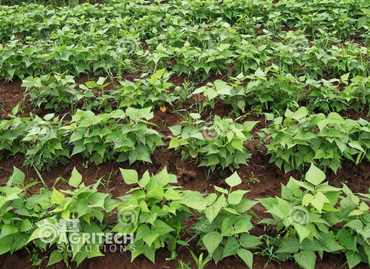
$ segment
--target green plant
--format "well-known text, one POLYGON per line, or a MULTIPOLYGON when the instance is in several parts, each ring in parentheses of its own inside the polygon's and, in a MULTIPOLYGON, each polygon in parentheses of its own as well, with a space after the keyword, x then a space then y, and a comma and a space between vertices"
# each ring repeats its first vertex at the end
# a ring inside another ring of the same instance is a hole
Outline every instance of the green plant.
POLYGON ((247 159, 252 156, 244 149, 244 142, 252 137, 249 133, 257 122, 251 121, 246 121, 243 125, 236 122, 229 118, 221 118, 217 115, 208 123, 200 119, 200 115, 192 112, 191 115, 193 122, 188 121, 180 122, 180 124, 187 124, 183 127, 179 125, 169 127, 172 133, 176 137, 172 137, 168 148, 182 149, 182 159, 201 158, 200 166, 210 167, 212 171, 219 165, 224 169, 227 167, 238 169, 240 164, 247 164, 247 159))
POLYGON ((338 252, 344 248, 338 244, 337 245, 335 235, 330 231, 333 227, 329 215, 337 211, 334 207, 341 193, 341 189, 329 186, 328 183, 322 183, 325 179, 325 174, 314 165, 312 164, 305 177, 306 182, 299 182, 291 177, 286 187, 282 184, 282 198, 268 198, 258 199, 261 203, 274 218, 272 219, 264 219, 259 223, 265 223, 269 225, 274 225, 276 230, 279 235, 269 242, 275 246, 275 254, 281 262, 292 257, 303 268, 309 269, 314 267, 316 259, 315 251, 319 251, 321 258, 323 252, 338 252))
POLYGON ((48 258, 48 256, 42 257, 40 257, 40 256, 36 249, 32 249, 32 254, 33 252, 31 259, 30 257, 30 262, 32 262, 32 266, 39 266, 37 267, 41 268, 41 264, 43 260, 48 258))
MULTIPOLYGON (((229 191, 225 189, 215 186, 216 193, 208 194, 203 200, 204 204, 198 205, 194 208, 198 211, 198 217, 197 221, 192 228, 201 239, 197 243, 207 250, 212 258, 216 263, 226 257, 236 255, 240 257, 245 262, 249 268, 252 268, 253 260, 253 254, 249 250, 255 248, 262 243, 258 238, 249 234, 249 230, 253 228, 251 221, 252 216, 245 213, 258 203, 242 197, 249 191, 239 190, 232 191, 232 188, 242 183, 241 179, 236 172, 229 177, 224 180, 230 187, 229 191)), ((189 201, 188 206, 192 207, 197 199, 195 193, 189 194, 189 198, 193 198, 193 204, 189 201)))
POLYGON ((265 132, 256 132, 259 137, 259 142, 257 146, 257 149, 260 150, 262 146, 263 145, 267 144, 267 137, 265 132))
MULTIPOLYGON (((59 248, 50 253, 48 266, 63 260, 68 266, 69 260, 76 261, 79 265, 87 256, 89 258, 101 255, 99 249, 97 248, 89 253, 83 247, 90 244, 82 242, 82 232, 93 234, 107 229, 106 221, 107 217, 103 212, 110 214, 112 210, 121 202, 113 200, 108 194, 98 192, 97 189, 99 182, 93 186, 86 187, 82 182, 82 177, 75 168, 68 183, 69 187, 75 189, 60 192, 56 190, 50 191, 41 188, 39 194, 28 197, 26 190, 40 182, 34 182, 25 186, 23 185, 25 178, 24 173, 15 167, 14 171, 6 186, 0 188, 1 212, 2 219, 0 224, 2 241, 1 254, 8 252, 13 252, 22 248, 27 248, 30 243, 43 251, 55 244, 59 248), (67 232, 57 225, 68 221, 73 218, 78 223, 77 227, 81 233, 77 233, 74 229, 74 236, 79 235, 81 244, 73 245, 70 237, 72 233, 67 232), (62 192, 70 196, 64 196, 62 192)), ((41 260, 34 255, 33 262, 39 264, 41 260)), ((99 247, 105 242, 95 244, 99 247)))
POLYGON ((269 135, 270 143, 266 146, 269 153, 273 155, 269 162, 274 162, 280 168, 284 165, 285 172, 295 169, 302 169, 312 163, 325 170, 328 166, 336 173, 341 166, 341 161, 343 157, 353 161, 357 164, 365 158, 369 159, 368 150, 368 141, 369 135, 368 128, 369 122, 363 119, 356 120, 345 119, 335 112, 330 113, 327 117, 323 114, 315 114, 309 115, 306 107, 301 107, 295 113, 287 109, 285 113, 285 119, 282 117, 275 117, 271 114, 266 114, 267 120, 273 121, 268 128, 262 130, 269 135))
POLYGON ((180 267, 176 269, 193 269, 190 267, 190 263, 192 262, 184 263, 183 261, 179 260, 178 261, 180 267))
POLYGON ((203 261, 203 253, 200 254, 199 259, 191 250, 191 254, 196 263, 196 264, 198 267, 198 269, 203 269, 212 258, 211 255, 208 255, 203 261))
POLYGON ((0 126, 1 137, 0 142, 0 151, 9 150, 13 155, 19 152, 24 153, 26 157, 24 165, 32 166, 33 165, 40 170, 48 170, 60 164, 65 164, 69 162, 69 149, 65 142, 66 138, 62 134, 59 129, 62 124, 62 119, 60 120, 52 114, 45 115, 43 119, 37 116, 35 118, 31 113, 31 117, 22 118, 11 115, 11 119, 1 121, 0 126))
POLYGON ((361 262, 369 263, 370 244, 367 240, 370 236, 369 223, 369 207, 365 201, 369 201, 369 194, 358 194, 364 198, 364 202, 345 185, 341 188, 332 187, 327 183, 322 183, 325 179, 325 174, 313 164, 305 175, 305 182, 301 182, 291 178, 286 186, 282 185, 281 197, 258 199, 261 203, 273 217, 273 219, 265 219, 259 222, 274 226, 278 236, 269 239, 269 245, 268 256, 281 261, 292 258, 303 268, 310 269, 314 268, 317 252, 322 259, 324 252, 331 253, 344 253, 349 267, 352 268, 361 262))
POLYGON ((176 246, 181 245, 188 246, 188 243, 180 239, 181 233, 185 227, 181 222, 193 214, 191 212, 186 205, 181 204, 182 195, 177 186, 169 185, 178 183, 176 176, 168 174, 165 167, 162 171, 155 175, 151 176, 147 170, 139 181, 137 171, 128 169, 120 169, 124 180, 126 184, 138 184, 139 186, 130 190, 131 194, 119 198, 125 203, 118 207, 119 213, 118 223, 112 230, 123 234, 131 233, 135 233, 135 238, 132 244, 134 250, 131 254, 131 261, 141 254, 145 255, 148 259, 155 263, 155 251, 160 248, 166 246, 171 253, 171 259, 176 259, 176 246))
POLYGON ((125 113, 121 110, 115 110, 114 112, 96 115, 90 111, 86 111, 78 110, 68 125, 61 127, 66 133, 71 134, 69 142, 73 147, 72 156, 79 153, 85 158, 89 157, 89 162, 98 164, 108 160, 115 160, 122 162, 129 160, 130 164, 138 160, 151 163, 150 155, 154 150, 156 146, 164 145, 160 135, 154 130, 147 127, 150 125, 157 126, 147 121, 154 117, 150 107, 142 109, 128 108, 125 113), (121 123, 127 120, 127 124, 121 123))
POLYGON ((99 249, 104 244, 105 240, 92 240, 97 234, 104 234, 104 238, 110 230, 106 223, 107 217, 113 214, 113 211, 121 202, 111 199, 110 195, 106 193, 101 193, 97 191, 100 181, 91 186, 86 186, 82 183, 82 177, 75 168, 68 183, 71 190, 63 190, 60 192, 55 189, 48 193, 49 202, 52 203, 54 208, 50 212, 51 217, 47 217, 39 221, 35 222, 35 226, 27 239, 27 243, 33 242, 39 248, 46 250, 46 248, 55 244, 58 249, 51 252, 48 265, 54 264, 62 260, 68 265, 70 261, 76 261, 78 265, 86 258, 90 258, 102 255, 99 249), (83 240, 83 235, 86 239, 86 233, 91 240, 83 240), (71 230, 69 223, 74 226, 71 230))
POLYGON ((195 83, 191 81, 187 80, 186 80, 180 85, 182 86, 177 86, 174 90, 173 95, 175 96, 179 96, 179 99, 177 99, 177 103, 178 103, 181 108, 183 104, 186 101, 191 98, 191 93, 194 89, 194 87, 195 83))
POLYGON ((356 196, 346 185, 343 185, 343 196, 340 196, 341 200, 340 205, 338 209, 340 213, 336 215, 332 213, 327 219, 334 225, 338 223, 339 221, 345 225, 336 231, 336 238, 339 243, 344 249, 343 251, 345 254, 349 268, 352 268, 361 262, 368 264, 370 264, 370 244, 369 240, 370 234, 370 220, 369 207, 366 202, 370 201, 370 194, 357 194, 360 196, 356 196))
POLYGON ((275 252, 275 248, 277 248, 269 241, 274 241, 274 238, 266 234, 263 234, 262 237, 264 240, 264 246, 259 253, 262 257, 267 256, 268 256, 268 260, 265 265, 264 268, 265 269, 268 264, 272 261, 276 262, 276 263, 280 264, 280 262, 279 258, 275 252))
POLYGON ((122 88, 117 89, 113 94, 120 96, 119 103, 119 107, 138 107, 142 108, 147 107, 152 107, 156 108, 164 106, 167 101, 170 105, 178 98, 173 95, 168 94, 168 90, 172 85, 172 83, 166 82, 169 80, 171 73, 167 72, 165 68, 157 71, 149 78, 143 79, 139 79, 134 82, 128 80, 120 81, 122 88))
POLYGON ((252 176, 249 181, 248 186, 250 182, 254 184, 258 183, 261 181, 255 177, 253 172, 251 172, 252 176))
POLYGON ((72 112, 74 111, 74 107, 76 106, 78 102, 84 95, 78 93, 78 91, 74 89, 76 86, 73 76, 66 75, 64 74, 60 75, 54 74, 56 75, 47 74, 49 75, 43 75, 39 77, 34 77, 30 76, 26 78, 22 81, 22 87, 26 87, 26 92, 29 92, 31 102, 34 106, 39 107, 43 106, 46 109, 54 109, 55 111, 59 111, 63 108, 70 107, 72 112))

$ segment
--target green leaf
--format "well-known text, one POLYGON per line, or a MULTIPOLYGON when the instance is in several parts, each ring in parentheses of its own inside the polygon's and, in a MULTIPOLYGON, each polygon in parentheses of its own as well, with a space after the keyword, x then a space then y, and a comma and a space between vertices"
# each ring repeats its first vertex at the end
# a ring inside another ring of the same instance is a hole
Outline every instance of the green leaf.
POLYGON ((234 237, 229 237, 226 243, 225 248, 223 252, 222 259, 229 256, 236 255, 239 248, 239 245, 237 239, 234 237))
POLYGON ((229 204, 236 205, 240 203, 245 193, 249 192, 247 191, 241 190, 237 190, 235 191, 234 191, 229 195, 228 200, 229 204))
POLYGON ((253 256, 252 252, 249 251, 245 249, 240 248, 237 252, 237 255, 246 263, 249 268, 252 268, 253 264, 253 256))
POLYGON ((321 211, 325 203, 330 203, 330 202, 323 193, 319 192, 317 192, 315 196, 313 197, 315 197, 311 202, 311 203, 321 214, 321 211))
POLYGON ((168 200, 179 200, 183 198, 181 196, 176 190, 170 189, 166 191, 165 194, 165 198, 168 200))
POLYGON ((249 210, 259 202, 251 200, 244 198, 243 197, 241 201, 238 205, 234 206, 235 210, 236 210, 241 213, 244 213, 249 210))
POLYGON ((11 225, 3 225, 3 227, 1 229, 0 239, 8 235, 13 234, 18 232, 18 228, 15 227, 11 225))
POLYGON ((54 188, 51 199, 51 202, 57 204, 61 205, 65 198, 65 197, 62 193, 58 191, 54 188))
POLYGON ((104 208, 105 199, 110 195, 106 193, 102 193, 98 192, 89 196, 89 201, 90 205, 87 207, 95 207, 104 208))
POLYGON ((143 174, 141 181, 140 179, 139 184, 139 186, 143 188, 145 188, 147 184, 148 184, 150 180, 150 176, 148 170, 143 174))
POLYGON ((309 269, 315 269, 316 256, 314 252, 312 251, 303 251, 298 253, 293 256, 295 260, 302 268, 309 269))
POLYGON ((159 235, 159 236, 170 233, 172 231, 174 231, 174 229, 169 226, 164 222, 158 219, 156 219, 152 228, 152 232, 158 233, 159 235))
POLYGON ((307 111, 306 107, 302 107, 300 108, 295 112, 292 114, 290 118, 292 118, 296 120, 298 120, 302 118, 307 116, 308 115, 308 111, 307 111))
POLYGON ((177 136, 181 134, 181 129, 182 129, 181 125, 174 125, 176 126, 172 126, 168 127, 174 136, 177 136))
POLYGON ((179 201, 178 202, 183 204, 194 209, 198 210, 202 210, 206 209, 207 204, 201 193, 195 191, 191 191, 187 190, 182 193, 182 199, 179 201))
POLYGON ((205 214, 210 223, 216 218, 219 213, 221 209, 227 206, 226 199, 223 193, 212 206, 206 208, 204 211, 205 214))
POLYGON ((236 149, 242 152, 244 151, 244 147, 243 142, 242 140, 235 140, 231 143, 231 147, 232 146, 236 149))
POLYGON ((170 143, 168 149, 176 148, 179 147, 182 140, 177 138, 171 138, 170 143))
POLYGON ((54 250, 51 254, 49 258, 49 261, 47 265, 48 266, 55 264, 61 261, 63 258, 62 252, 58 251, 59 250, 54 250))
POLYGON ((24 232, 32 230, 33 226, 34 227, 32 223, 28 220, 30 219, 25 219, 22 223, 20 229, 21 232, 24 232))
POLYGON ((19 102, 12 110, 12 115, 14 115, 14 116, 18 113, 20 104, 19 102))
POLYGON ((283 243, 281 247, 277 250, 277 253, 294 253, 298 252, 299 248, 299 243, 297 238, 293 237, 288 237, 283 243))
POLYGON ((314 185, 318 185, 326 179, 325 173, 318 168, 312 163, 309 169, 306 174, 306 178, 305 179, 309 182, 314 185))
POLYGON ((216 191, 227 195, 228 193, 229 192, 225 189, 217 186, 214 186, 214 187, 216 191))
POLYGON ((366 152, 365 151, 362 147, 358 141, 350 141, 348 145, 353 148, 357 149, 362 152, 366 152))
POLYGON ((147 243, 150 247, 154 241, 158 238, 159 234, 160 233, 152 232, 154 233, 150 233, 143 238, 143 241, 147 243))
POLYGON ((300 243, 307 237, 311 234, 311 230, 310 230, 307 228, 301 225, 294 225, 294 227, 298 234, 300 239, 300 243))
POLYGON ((136 242, 143 239, 148 234, 151 232, 149 227, 145 224, 141 224, 138 228, 135 238, 135 242, 136 242))
POLYGON ((248 234, 245 233, 240 236, 240 243, 243 248, 248 249, 253 249, 257 247, 257 246, 261 244, 261 241, 255 236, 248 234))
POLYGON ((76 168, 74 167, 73 171, 72 172, 71 177, 69 181, 69 185, 74 187, 77 188, 80 184, 82 180, 82 175, 78 172, 76 168))
POLYGON ((25 175, 23 172, 14 166, 13 169, 13 173, 9 179, 7 183, 7 186, 11 186, 13 184, 17 185, 22 184, 24 183, 25 175))
POLYGON ((350 73, 347 73, 345 74, 340 77, 342 81, 347 81, 349 77, 350 73))
POLYGON ((238 185, 242 183, 242 182, 238 174, 236 173, 238 172, 234 172, 231 176, 226 179, 225 182, 231 187, 237 186, 238 185))
POLYGON ((4 254, 9 251, 11 250, 11 246, 9 245, 0 244, 0 255, 4 254))
POLYGON ((147 194, 147 195, 149 198, 153 197, 157 199, 163 199, 164 195, 164 191, 162 186, 159 185, 155 187, 150 189, 147 194))
POLYGON ((265 75, 264 70, 263 72, 259 66, 258 68, 255 72, 255 74, 256 76, 261 78, 265 77, 265 75))
POLYGON ((148 245, 145 245, 143 249, 143 252, 142 252, 149 260, 153 262, 154 265, 155 263, 155 250, 148 245))
POLYGON ((362 221, 358 219, 354 219, 356 220, 352 220, 345 225, 343 226, 345 227, 349 227, 358 233, 358 232, 362 231, 363 227, 362 221))
POLYGON ((138 174, 136 170, 130 169, 124 169, 120 168, 121 173, 126 184, 133 184, 138 183, 138 174))
POLYGON ((221 235, 224 236, 232 236, 234 233, 235 229, 234 229, 232 220, 228 217, 227 217, 223 220, 221 228, 221 235))
POLYGON ((221 242, 223 237, 222 236, 220 233, 216 232, 212 232, 203 236, 202 240, 208 252, 211 254, 214 252, 221 242))
POLYGON ((349 269, 353 268, 354 267, 360 263, 362 259, 361 260, 361 256, 357 253, 353 251, 348 251, 345 253, 347 260, 349 269))
POLYGON ((159 173, 155 175, 155 178, 159 184, 159 185, 163 187, 169 183, 170 179, 169 175, 167 171, 167 167, 165 166, 159 173))

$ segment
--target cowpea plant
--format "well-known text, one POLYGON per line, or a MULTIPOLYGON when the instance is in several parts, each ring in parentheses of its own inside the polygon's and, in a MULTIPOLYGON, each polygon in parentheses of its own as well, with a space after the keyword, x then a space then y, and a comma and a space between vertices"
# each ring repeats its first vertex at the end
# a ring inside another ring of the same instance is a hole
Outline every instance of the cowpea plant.
POLYGON ((200 119, 200 115, 196 113, 191 113, 190 116, 193 120, 180 122, 180 124, 186 124, 184 127, 177 125, 169 127, 172 133, 176 137, 172 137, 168 148, 181 149, 183 159, 200 159, 200 166, 209 167, 213 172, 218 164, 223 168, 238 169, 240 164, 247 164, 247 159, 251 158, 251 154, 246 151, 244 143, 252 137, 249 133, 258 122, 256 121, 246 121, 242 125, 230 118, 222 118, 218 116, 214 116, 213 121, 206 122, 200 119))
MULTIPOLYGON (((46 115, 42 118, 33 115, 23 118, 10 115, 11 119, 9 120, 2 120, 0 123, 0 131, 1 135, 0 142, 0 152, 8 151, 12 155, 19 153, 25 154, 26 158, 23 164, 30 166, 34 165, 41 170, 48 170, 60 164, 65 164, 69 162, 69 148, 66 142, 67 140, 60 129, 63 120, 51 113, 46 115)), ((17 114, 17 107, 13 109, 13 114, 17 114)))
POLYGON ((138 184, 138 187, 132 188, 126 196, 119 197, 124 203, 117 208, 119 212, 117 225, 112 230, 122 234, 135 233, 134 240, 129 247, 134 250, 131 253, 131 261, 141 254, 142 254, 155 264, 155 251, 160 248, 166 246, 171 253, 171 259, 176 258, 176 249, 177 245, 189 246, 187 242, 181 240, 181 234, 186 226, 181 222, 193 214, 188 207, 179 202, 182 198, 182 191, 178 190, 179 187, 171 184, 177 184, 177 180, 176 176, 168 173, 166 167, 161 172, 151 176, 147 170, 139 181, 137 171, 130 169, 120 169, 125 183, 129 185, 138 184))
POLYGON ((113 210, 122 202, 112 199, 110 194, 98 192, 97 188, 100 184, 101 178, 93 185, 87 186, 83 183, 81 174, 74 168, 68 182, 70 190, 59 190, 54 189, 50 194, 50 202, 53 203, 54 209, 50 212, 52 216, 43 219, 35 223, 35 228, 28 239, 27 243, 33 241, 35 245, 45 250, 49 247, 55 244, 58 248, 51 253, 48 265, 54 264, 63 260, 68 266, 70 262, 76 261, 78 266, 84 259, 102 256, 100 249, 105 242, 105 235, 110 232, 106 218, 114 214, 113 210), (104 239, 98 240, 97 234, 104 234, 104 239), (73 229, 68 226, 67 222, 72 222, 73 229), (86 240, 87 233, 90 239, 86 240))
POLYGON ((276 254, 280 261, 293 258, 302 268, 309 269, 314 269, 316 261, 316 252, 323 258, 323 252, 338 253, 345 248, 336 242, 337 238, 332 232, 334 224, 328 220, 330 213, 338 214, 338 210, 335 207, 341 193, 341 189, 330 186, 328 183, 322 183, 325 179, 325 175, 322 171, 312 164, 305 177, 306 181, 302 182, 298 181, 291 177, 287 185, 282 185, 281 197, 258 199, 261 203, 273 217, 273 219, 265 219, 259 222, 265 224, 272 225, 278 234, 271 243, 276 246, 276 254))
POLYGON ((55 111, 59 111, 63 108, 70 107, 72 114, 78 102, 82 97, 91 97, 91 93, 87 93, 83 94, 74 88, 76 87, 75 81, 73 76, 65 75, 64 74, 60 75, 55 74, 53 75, 49 74, 47 75, 43 75, 39 77, 34 77, 30 76, 22 80, 22 87, 26 87, 26 92, 29 92, 31 104, 38 108, 42 107, 46 109, 54 109, 55 111))
POLYGON ((323 259, 323 253, 339 254, 344 253, 347 260, 347 264, 351 269, 361 262, 370 264, 370 243, 368 239, 370 235, 369 207, 366 203, 369 199, 369 194, 358 194, 366 198, 361 199, 357 196, 344 184, 342 188, 337 188, 329 185, 325 180, 325 174, 313 164, 305 175, 305 182, 298 181, 291 177, 287 185, 282 185, 281 197, 258 199, 261 203, 273 217, 273 219, 265 219, 259 222, 273 226, 278 235, 272 239, 271 244, 275 246, 275 255, 282 261, 293 258, 304 269, 315 269, 317 254, 323 259))
POLYGON ((303 170, 304 168, 312 163, 325 170, 328 166, 336 173, 341 166, 341 159, 345 158, 353 161, 357 164, 365 158, 370 161, 369 149, 370 145, 368 141, 370 135, 369 122, 363 119, 356 120, 345 119, 335 112, 330 113, 327 117, 323 113, 309 115, 306 107, 300 107, 295 113, 288 109, 285 111, 285 119, 282 117, 276 117, 272 114, 266 114, 266 119, 272 121, 269 127, 262 130, 271 138, 269 145, 267 145, 268 153, 273 154, 269 162, 274 162, 279 168, 284 167, 285 172, 295 169, 303 170))
POLYGON ((151 77, 139 79, 134 82, 128 80, 120 81, 121 86, 111 94, 117 95, 119 97, 117 101, 120 108, 121 107, 136 107, 141 108, 150 106, 151 107, 157 107, 163 106, 167 102, 172 105, 172 102, 178 98, 173 95, 169 94, 168 89, 173 86, 171 82, 167 82, 172 74, 164 69, 156 71, 151 77))
POLYGON ((79 153, 85 158, 90 158, 90 161, 98 164, 107 160, 110 161, 115 160, 122 162, 129 160, 130 164, 138 160, 151 163, 150 154, 152 154, 157 146, 164 145, 161 135, 155 130, 148 128, 148 125, 156 125, 147 121, 154 117, 151 111, 151 107, 142 109, 128 108, 125 112, 119 109, 112 112, 95 115, 94 112, 78 110, 72 119, 69 125, 60 128, 66 130, 70 135, 69 143, 74 147, 71 156, 79 153), (126 124, 121 122, 127 121, 126 124))
POLYGON ((130 164, 138 160, 151 163, 150 153, 151 155, 157 146, 164 145, 161 134, 147 126, 152 125, 158 127, 154 124, 147 121, 154 117, 150 107, 142 109, 129 108, 125 111, 119 110, 109 113, 95 114, 90 111, 78 110, 69 123, 51 114, 45 115, 43 119, 37 116, 33 119, 29 117, 22 118, 11 115, 11 119, 0 121, 0 152, 9 151, 13 156, 17 153, 22 153, 26 155, 25 165, 30 166, 34 165, 41 170, 47 170, 61 163, 65 164, 69 162, 69 158, 76 154, 80 154, 85 158, 89 158, 92 163, 99 163, 115 160, 122 162, 129 160, 130 164))
POLYGON ((55 245, 58 249, 52 251, 49 257, 48 266, 63 260, 67 265, 74 260, 78 265, 85 259, 103 255, 99 248, 104 244, 105 240, 87 241, 83 239, 84 234, 89 234, 91 238, 99 233, 111 231, 107 224, 107 219, 121 202, 111 198, 110 194, 97 192, 101 179, 91 186, 85 186, 80 173, 74 168, 68 183, 69 190, 55 190, 51 191, 40 188, 40 194, 29 196, 26 190, 40 182, 34 182, 24 186, 25 174, 16 167, 6 186, 0 188, 0 203, 1 219, 0 224, 1 234, 0 253, 12 252, 32 245, 44 251, 55 245), (68 230, 65 225, 73 220, 75 230, 68 230))
POLYGON ((230 190, 215 186, 216 193, 212 193, 203 198, 206 204, 205 209, 200 209, 199 205, 194 206, 193 197, 195 202, 197 197, 193 194, 189 194, 186 199, 180 201, 185 203, 190 207, 194 207, 197 211, 198 217, 196 222, 192 228, 201 239, 197 243, 207 250, 216 264, 226 257, 236 255, 242 259, 250 269, 253 264, 253 255, 250 249, 256 249, 262 242, 256 237, 248 233, 254 227, 251 221, 252 216, 246 213, 259 202, 250 200, 243 197, 249 191, 241 190, 236 190, 232 191, 232 188, 240 185, 242 181, 236 171, 229 177, 225 179, 226 184, 230 187, 230 190))

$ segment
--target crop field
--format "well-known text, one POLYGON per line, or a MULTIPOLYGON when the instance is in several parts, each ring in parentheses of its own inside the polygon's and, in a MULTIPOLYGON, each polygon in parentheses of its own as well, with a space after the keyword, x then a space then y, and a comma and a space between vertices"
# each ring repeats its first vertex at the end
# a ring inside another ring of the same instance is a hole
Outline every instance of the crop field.
POLYGON ((0 0, 0 182, 0 268, 24 269, 37 268, 129 269, 133 268, 210 269, 214 268, 297 269, 354 269, 370 268, 370 1, 360 0, 184 0, 73 0, 0 0))

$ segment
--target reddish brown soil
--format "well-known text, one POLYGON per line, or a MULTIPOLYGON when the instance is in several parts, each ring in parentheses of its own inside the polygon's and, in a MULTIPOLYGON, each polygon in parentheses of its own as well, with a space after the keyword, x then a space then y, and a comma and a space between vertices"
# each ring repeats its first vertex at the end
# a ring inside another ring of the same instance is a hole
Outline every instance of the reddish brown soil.
MULTIPOLYGON (((86 185, 95 183, 99 178, 103 178, 105 183, 113 197, 118 197, 123 195, 132 187, 125 184, 119 172, 119 168, 128 168, 137 170, 140 177, 147 169, 152 173, 156 173, 167 167, 168 172, 177 175, 179 184, 185 189, 196 190, 202 192, 214 192, 214 186, 228 188, 224 180, 232 171, 228 171, 224 177, 217 171, 210 173, 207 179, 207 171, 190 161, 182 161, 179 153, 172 150, 166 150, 168 146, 163 146, 156 149, 152 158, 153 164, 145 165, 137 162, 130 166, 126 163, 111 162, 98 165, 89 165, 87 169, 82 165, 87 161, 78 156, 73 156, 69 165, 56 167, 50 172, 42 172, 41 174, 48 187, 51 188, 59 176, 68 180, 74 167, 83 175, 83 179, 86 185)), ((244 182, 236 188, 250 190, 247 196, 250 199, 280 195, 281 184, 286 184, 290 176, 300 179, 301 175, 297 172, 285 174, 273 164, 269 164, 270 155, 266 155, 266 147, 259 143, 257 134, 256 139, 247 143, 246 147, 253 154, 248 166, 241 166, 238 173, 244 182), (254 184, 249 181, 253 174, 260 182, 254 184)), ((167 261, 166 258, 170 257, 170 253, 165 249, 156 252, 156 264, 154 265, 144 257, 140 255, 132 264, 129 252, 107 252, 105 256, 84 261, 78 268, 110 268, 114 269, 135 268, 179 268, 177 261, 167 261)), ((370 163, 364 162, 357 166, 349 162, 344 162, 336 175, 330 171, 326 174, 331 185, 339 187, 345 182, 353 192, 367 192, 370 185, 370 163)), ((20 154, 14 157, 10 157, 0 160, 0 185, 4 185, 11 174, 14 166, 21 169, 26 173, 26 183, 39 178, 33 168, 22 167, 24 156, 20 154)), ((0 87, 4 89, 0 94, 0 101, 7 114, 22 99, 24 89, 20 87, 21 81, 17 80, 11 83, 0 82, 0 87)), ((0 268, 33 268, 31 261, 32 253, 22 250, 11 255, 7 254, 0 256, 0 268)), ((169 107, 166 112, 155 111, 153 120, 160 128, 159 132, 165 135, 171 135, 168 127, 179 123, 183 118, 177 114, 169 107)), ((342 267, 346 258, 338 255, 325 255, 323 261, 317 259, 316 268, 334 269, 338 268, 349 268, 346 265, 342 267)), ((230 257, 215 265, 212 261, 204 268, 246 268, 245 263, 235 257, 230 257)), ((178 257, 185 262, 191 261, 191 268, 197 268, 190 254, 190 250, 199 251, 195 239, 190 242, 190 247, 183 247, 178 249, 178 257)), ((274 262, 267 264, 266 269, 273 269, 282 268, 287 269, 300 268, 294 262, 290 261, 279 264, 274 262)), ((269 258, 255 254, 253 267, 257 269, 263 269, 269 258)), ((231 106, 219 104, 215 110, 216 115, 227 116, 231 110, 231 106)), ((255 228, 250 232, 255 235, 260 235, 264 233, 263 226, 257 225, 258 219, 252 218, 255 228)), ((247 116, 246 120, 258 120, 257 129, 264 128, 264 117, 247 116)), ((260 205, 256 205, 253 211, 263 217, 268 215, 262 214, 264 208, 260 205)), ((182 83, 186 79, 185 75, 171 81, 176 84, 182 83)), ((55 187, 59 189, 66 189, 66 185, 60 179, 55 187)), ((32 195, 39 192, 40 184, 29 189, 32 195)), ((32 110, 27 101, 24 109, 25 115, 32 110)), ((67 268, 63 262, 49 268, 67 268)), ((359 264, 355 269, 370 268, 366 265, 359 264)), ((52 250, 40 254, 41 258, 49 255, 52 250)), ((42 262, 41 268, 46 268, 48 258, 42 262)), ((184 104, 186 108, 195 101, 191 100, 184 104)), ((183 240, 189 239, 191 235, 183 234, 183 240)), ((205 82, 212 81, 221 77, 212 77, 205 82)), ((34 112, 38 114, 46 113, 41 109, 34 112)), ((102 184, 99 190, 104 192, 105 188, 102 184)), ((355 113, 350 113, 351 118, 356 117, 355 113)), ((86 77, 80 79, 86 82, 86 77)), ((71 268, 76 268, 74 263, 71 268)), ((138 76, 126 78, 132 79, 138 76)), ((363 119, 368 115, 362 115, 363 119)), ((169 139, 165 143, 168 145, 169 139)))

